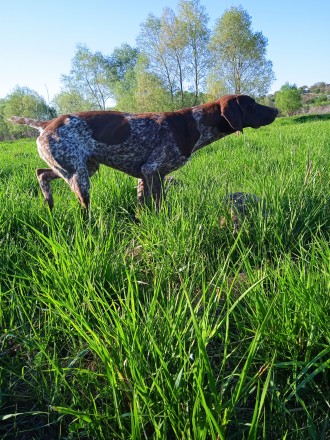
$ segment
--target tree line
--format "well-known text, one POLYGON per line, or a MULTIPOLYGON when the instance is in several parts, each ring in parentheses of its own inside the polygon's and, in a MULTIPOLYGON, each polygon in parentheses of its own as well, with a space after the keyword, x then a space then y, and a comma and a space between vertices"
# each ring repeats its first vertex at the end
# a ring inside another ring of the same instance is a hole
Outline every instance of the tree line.
POLYGON ((44 99, 31 89, 17 86, 6 98, 0 101, 0 139, 30 135, 31 130, 25 127, 8 124, 7 117, 15 114, 40 119, 48 119, 57 115, 93 109, 104 110, 110 108, 128 112, 167 111, 195 105, 218 97, 227 93, 246 93, 274 105, 274 99, 266 98, 271 85, 275 78, 271 61, 266 58, 268 41, 262 33, 253 30, 251 17, 241 6, 228 9, 216 21, 213 29, 209 29, 209 17, 205 8, 198 0, 180 0, 176 10, 165 7, 160 18, 151 13, 140 26, 140 31, 136 39, 136 48, 124 43, 109 55, 98 52, 93 52, 85 45, 79 44, 72 59, 70 73, 61 77, 61 92, 54 97, 52 102, 47 104, 44 99))

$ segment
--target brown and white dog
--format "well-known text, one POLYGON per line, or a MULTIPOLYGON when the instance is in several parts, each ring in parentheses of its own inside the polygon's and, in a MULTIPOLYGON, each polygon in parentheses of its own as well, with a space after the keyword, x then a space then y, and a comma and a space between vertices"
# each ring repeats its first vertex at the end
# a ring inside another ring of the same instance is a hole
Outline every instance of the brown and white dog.
POLYGON ((54 204, 50 186, 50 181, 62 177, 70 186, 84 208, 88 208, 90 200, 90 185, 89 178, 98 170, 100 163, 126 173, 139 179, 138 186, 138 201, 141 205, 152 197, 157 207, 160 206, 163 182, 166 175, 184 165, 195 151, 221 138, 247 127, 257 128, 272 123, 278 114, 276 109, 256 103, 254 99, 246 95, 226 95, 215 101, 194 107, 172 112, 133 114, 111 111, 93 111, 64 115, 49 121, 41 121, 15 116, 10 119, 12 122, 37 128, 40 132, 37 142, 39 155, 51 168, 37 169, 37 177, 46 202, 51 209, 54 204))

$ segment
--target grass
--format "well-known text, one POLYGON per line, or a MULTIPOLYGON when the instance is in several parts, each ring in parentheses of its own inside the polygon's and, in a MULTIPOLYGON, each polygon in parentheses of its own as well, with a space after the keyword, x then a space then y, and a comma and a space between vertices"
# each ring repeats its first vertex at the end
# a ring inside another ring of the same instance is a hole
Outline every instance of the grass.
POLYGON ((139 225, 134 221, 135 203, 135 179, 104 167, 92 180, 92 208, 89 220, 83 220, 75 197, 61 180, 53 182, 55 205, 52 215, 43 207, 34 169, 43 164, 37 156, 34 139, 0 144, 0 436, 4 439, 276 439, 330 439, 330 337, 329 316, 330 307, 329 190, 330 167, 329 158, 330 120, 324 116, 310 119, 288 118, 258 130, 246 129, 243 136, 231 136, 198 152, 188 164, 174 174, 175 181, 168 189, 167 201, 159 214, 146 210, 141 213, 139 225), (266 217, 259 209, 244 221, 240 232, 235 235, 223 198, 235 190, 256 194, 266 202, 266 217), (227 215, 227 225, 221 226, 220 219, 227 215))

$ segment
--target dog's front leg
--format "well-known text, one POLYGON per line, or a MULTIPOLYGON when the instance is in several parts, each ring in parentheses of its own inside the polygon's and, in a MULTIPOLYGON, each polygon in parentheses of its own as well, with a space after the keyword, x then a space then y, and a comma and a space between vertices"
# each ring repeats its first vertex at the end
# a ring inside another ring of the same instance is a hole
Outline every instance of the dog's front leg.
POLYGON ((161 206, 163 190, 163 185, 164 177, 159 172, 153 173, 143 173, 143 178, 140 178, 138 182, 138 202, 139 206, 150 203, 152 197, 156 210, 159 210, 161 206))
POLYGON ((150 202, 150 194, 148 186, 144 178, 140 178, 138 179, 137 194, 138 206, 140 207, 150 202))

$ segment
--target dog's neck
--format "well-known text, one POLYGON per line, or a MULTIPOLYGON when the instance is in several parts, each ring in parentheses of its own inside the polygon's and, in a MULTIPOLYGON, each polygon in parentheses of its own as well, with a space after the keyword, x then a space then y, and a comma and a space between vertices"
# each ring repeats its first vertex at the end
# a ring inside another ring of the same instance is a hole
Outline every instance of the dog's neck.
POLYGON ((220 106, 217 102, 214 102, 203 105, 194 108, 193 111, 194 118, 197 124, 198 130, 200 134, 199 138, 196 143, 192 147, 191 154, 200 149, 226 136, 235 132, 224 117, 222 115, 220 106))

